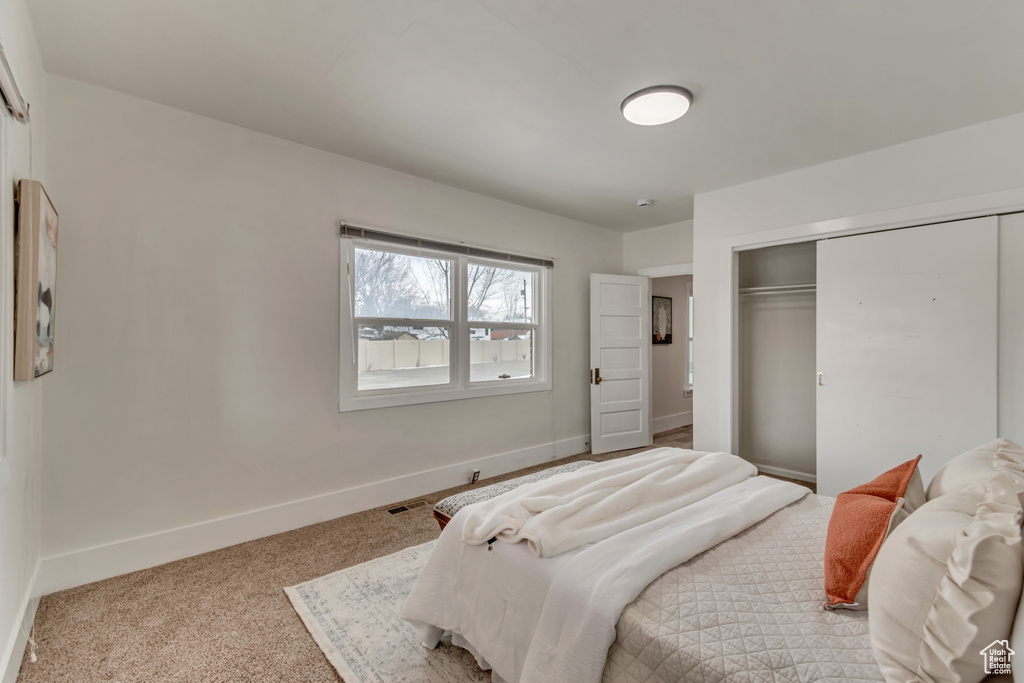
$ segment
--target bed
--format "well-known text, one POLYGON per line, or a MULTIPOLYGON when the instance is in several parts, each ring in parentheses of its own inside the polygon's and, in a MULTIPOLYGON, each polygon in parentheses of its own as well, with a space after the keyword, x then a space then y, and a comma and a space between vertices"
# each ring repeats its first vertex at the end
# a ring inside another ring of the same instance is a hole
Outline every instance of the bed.
MULTIPOLYGON (((670 565, 643 584, 615 614, 613 641, 603 652, 603 671, 576 678, 564 672, 549 676, 545 665, 523 668, 524 652, 537 644, 530 640, 537 632, 508 625, 524 622, 536 623, 564 566, 578 559, 578 550, 541 561, 524 544, 491 543, 487 548, 450 542, 437 561, 436 603, 407 619, 419 626, 429 647, 446 631, 452 633, 452 643, 470 650, 482 667, 491 669, 494 681, 540 681, 601 680, 607 683, 658 683, 734 681, 885 681, 872 648, 868 610, 824 610, 824 554, 828 527, 835 500, 803 491, 797 498, 683 562, 670 565)), ((561 641, 561 630, 547 631, 549 656, 574 647, 572 637, 561 641)), ((459 535, 466 518, 461 511, 442 535, 437 547, 444 548, 445 534, 459 535)), ((581 584, 579 600, 584 603, 593 598, 581 584)), ((565 617, 560 628, 574 627, 573 618, 565 617)), ((429 581, 430 563, 419 581, 429 581)), ((989 680, 1012 680, 1007 675, 989 680)))
POLYGON ((603 680, 609 683, 656 683, 736 681, 884 681, 871 650, 866 611, 826 611, 822 609, 824 580, 822 558, 833 499, 810 494, 754 526, 657 578, 624 610, 616 626, 616 638, 608 654, 603 680))

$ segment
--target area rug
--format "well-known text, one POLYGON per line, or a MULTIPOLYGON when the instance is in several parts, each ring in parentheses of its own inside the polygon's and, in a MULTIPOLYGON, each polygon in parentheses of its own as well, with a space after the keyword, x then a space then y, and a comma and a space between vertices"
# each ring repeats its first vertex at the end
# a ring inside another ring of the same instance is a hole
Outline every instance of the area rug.
POLYGON ((431 651, 420 645, 416 629, 399 618, 399 611, 413 587, 436 541, 432 541, 292 587, 284 589, 312 637, 346 683, 456 683, 490 681, 490 672, 481 670, 472 655, 460 648, 444 643, 431 651))

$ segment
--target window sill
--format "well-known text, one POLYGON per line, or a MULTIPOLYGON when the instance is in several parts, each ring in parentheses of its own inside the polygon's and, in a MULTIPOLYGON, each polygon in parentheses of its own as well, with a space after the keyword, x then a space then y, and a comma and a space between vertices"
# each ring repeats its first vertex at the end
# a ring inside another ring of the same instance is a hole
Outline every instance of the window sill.
POLYGON ((425 389, 413 392, 389 393, 355 396, 340 395, 339 412, 346 412, 411 405, 525 393, 551 391, 551 381, 528 380, 520 381, 511 380, 507 382, 489 382, 485 384, 464 389, 454 388, 446 388, 435 390, 425 389))

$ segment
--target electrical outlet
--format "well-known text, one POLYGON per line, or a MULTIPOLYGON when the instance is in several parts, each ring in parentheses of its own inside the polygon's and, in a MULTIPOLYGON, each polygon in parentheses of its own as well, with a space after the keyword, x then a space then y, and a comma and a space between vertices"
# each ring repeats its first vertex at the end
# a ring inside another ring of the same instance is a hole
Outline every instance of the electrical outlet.
POLYGON ((480 470, 473 470, 473 471, 470 483, 477 483, 480 477, 480 470))

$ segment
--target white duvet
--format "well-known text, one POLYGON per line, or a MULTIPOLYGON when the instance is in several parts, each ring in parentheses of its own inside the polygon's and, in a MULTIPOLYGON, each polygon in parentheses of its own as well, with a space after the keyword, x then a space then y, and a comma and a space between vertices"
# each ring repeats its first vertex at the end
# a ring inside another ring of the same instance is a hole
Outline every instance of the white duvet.
POLYGON ((538 557, 551 557, 587 544, 594 543, 667 514, 756 475, 756 467, 739 457, 725 453, 708 453, 664 447, 601 463, 516 488, 492 499, 473 505, 468 509, 463 528, 463 541, 480 545, 495 539, 512 544, 524 540, 538 557))
POLYGON ((615 637, 615 626, 624 607, 661 574, 740 532, 807 494, 809 489, 793 484, 764 478, 750 478, 658 518, 594 543, 548 558, 537 558, 525 544, 468 545, 461 540, 473 506, 461 510, 447 525, 402 612, 401 617, 419 628, 425 646, 434 647, 445 631, 453 632, 453 642, 471 651, 482 665, 509 682, 600 682, 607 652, 615 637))

